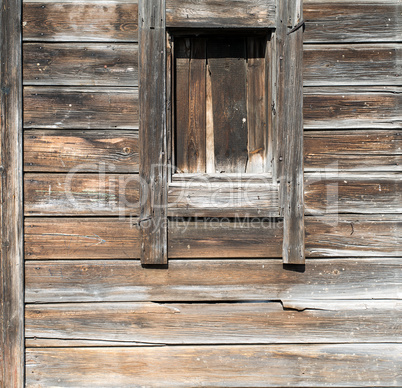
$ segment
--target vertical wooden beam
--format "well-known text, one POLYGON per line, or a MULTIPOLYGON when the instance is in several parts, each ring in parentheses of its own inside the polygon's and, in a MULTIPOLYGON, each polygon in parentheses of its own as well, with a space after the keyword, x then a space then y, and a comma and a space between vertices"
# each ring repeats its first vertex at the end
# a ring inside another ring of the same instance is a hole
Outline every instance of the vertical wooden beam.
POLYGON ((284 219, 283 262, 289 264, 301 264, 305 263, 304 244, 304 230, 303 143, 303 88, 302 69, 303 47, 303 19, 302 0, 279 0, 278 10, 277 46, 279 59, 278 68, 278 112, 279 142, 278 146, 279 164, 279 171, 281 182, 281 191, 280 195, 282 212, 284 219))
POLYGON ((139 0, 139 68, 140 76, 139 97, 140 119, 140 167, 141 189, 141 216, 140 220, 141 238, 141 264, 167 264, 167 221, 166 217, 167 203, 166 123, 166 51, 165 0, 139 0))
POLYGON ((22 82, 21 59, 21 0, 2 0, 0 14, 0 72, 1 90, 0 94, 1 124, 1 150, 0 154, 1 190, 1 275, 1 338, 0 342, 2 362, 2 387, 12 388, 24 386, 24 303, 23 280, 23 233, 22 172, 22 82))

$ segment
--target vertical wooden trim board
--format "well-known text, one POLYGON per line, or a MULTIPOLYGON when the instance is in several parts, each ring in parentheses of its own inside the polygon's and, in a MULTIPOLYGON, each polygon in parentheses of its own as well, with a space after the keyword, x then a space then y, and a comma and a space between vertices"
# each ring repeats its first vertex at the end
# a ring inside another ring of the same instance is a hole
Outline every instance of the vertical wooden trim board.
POLYGON ((2 0, 0 14, 0 73, 1 89, 0 98, 1 120, 1 158, 0 162, 1 178, 1 272, 0 276, 1 284, 1 366, 1 386, 9 388, 24 387, 24 320, 23 265, 23 225, 22 184, 22 83, 21 60, 21 10, 22 6, 20 0, 2 0))
POLYGON ((167 264, 167 228, 166 215, 167 205, 166 122, 166 57, 165 0, 139 0, 139 71, 140 75, 139 92, 140 124, 140 147, 141 215, 139 223, 141 232, 141 264, 167 264))

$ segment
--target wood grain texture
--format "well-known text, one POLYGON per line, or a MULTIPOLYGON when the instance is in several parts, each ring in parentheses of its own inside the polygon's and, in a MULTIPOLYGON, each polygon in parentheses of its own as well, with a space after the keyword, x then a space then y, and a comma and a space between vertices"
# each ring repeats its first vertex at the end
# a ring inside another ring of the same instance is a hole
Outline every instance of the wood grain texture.
POLYGON ((402 88, 396 87, 362 87, 326 88, 306 88, 304 91, 304 128, 308 130, 315 129, 325 130, 330 128, 335 129, 396 129, 402 127, 402 88))
POLYGON ((139 233, 136 225, 138 219, 100 218, 94 218, 90 219, 80 218, 25 218, 25 254, 27 260, 40 258, 44 259, 57 258, 63 259, 84 258, 105 258, 116 257, 128 259, 139 258, 139 233))
POLYGON ((124 346, 168 344, 172 345, 187 344, 200 345, 296 343, 391 343, 402 342, 401 330, 394 324, 402 318, 402 301, 340 301, 292 300, 283 302, 230 304, 176 303, 172 304, 150 303, 115 303, 27 305, 25 312, 27 347, 55 347, 59 346, 74 347, 80 344, 87 346, 92 343, 96 346, 124 346))
POLYGON ((139 66, 140 80, 139 98, 140 120, 140 170, 141 190, 140 194, 141 208, 140 213, 141 259, 143 264, 167 264, 167 222, 166 218, 167 198, 167 132, 166 69, 166 33, 165 0, 139 0, 139 18, 141 22, 139 28, 139 66))
POLYGON ((98 3, 90 1, 86 2, 66 2, 62 1, 24 2, 23 7, 23 25, 24 41, 53 41, 60 42, 64 41, 109 42, 134 42, 138 40, 138 0, 124 1, 117 2, 109 1, 98 3))
POLYGON ((72 171, 68 174, 25 174, 24 181, 24 211, 26 216, 39 216, 56 215, 60 216, 77 215, 118 216, 139 216, 139 179, 138 174, 111 174, 105 171, 98 174, 76 174, 72 171))
POLYGON ((0 110, 1 114, 0 125, 0 194, 1 198, 0 213, 1 224, 0 229, 0 326, 0 383, 2 387, 19 388, 23 386, 24 382, 24 317, 23 232, 22 153, 22 83, 21 60, 21 12, 22 2, 18 0, 2 0, 0 11, 0 110))
POLYGON ((260 27, 265 28, 270 28, 275 27, 276 17, 276 3, 272 0, 203 0, 199 1, 191 0, 183 0, 179 1, 173 0, 166 0, 166 23, 167 27, 185 28, 209 28, 213 27, 218 28, 240 28, 256 28, 260 27))
POLYGON ((64 43, 60 44, 59 43, 24 43, 23 48, 23 69, 24 85, 95 86, 138 86, 138 44, 93 44, 64 43))
POLYGON ((377 42, 398 42, 402 33, 401 10, 401 3, 397 0, 389 0, 385 1, 377 0, 304 0, 304 13, 306 24, 305 42, 312 43, 377 42))
POLYGON ((138 129, 139 125, 138 108, 138 91, 133 88, 85 88, 39 87, 24 87, 24 125, 26 129, 32 128, 43 129, 138 129))
POLYGON ((314 387, 335 387, 351 385, 378 387, 402 385, 400 370, 402 344, 340 344, 338 345, 281 345, 259 346, 203 346, 127 348, 115 348, 31 349, 27 350, 27 387, 50 386, 77 387, 91 387, 95 386, 110 387, 140 387, 146 385, 154 387, 194 387, 199 385, 218 387, 240 387, 251 386, 255 387, 308 385, 314 387), (363 370, 358 365, 364 365, 363 370))
POLYGON ((304 79, 304 86, 327 86, 334 85, 341 86, 362 85, 366 86, 371 85, 387 85, 391 86, 402 85, 402 44, 351 44, 343 45, 336 44, 332 45, 304 45, 304 71, 303 75, 304 79))
POLYGON ((139 154, 138 131, 100 130, 96 131, 42 130, 26 130, 24 134, 24 171, 29 172, 92 172, 139 173, 139 154))
POLYGON ((152 268, 143 268, 139 261, 119 260, 70 260, 28 261, 25 266, 26 288, 26 303, 124 302, 159 301, 173 302, 200 301, 218 301, 277 300, 324 300, 330 305, 332 300, 358 300, 379 299, 401 300, 402 296, 400 285, 402 281, 402 260, 397 258, 357 258, 347 257, 343 259, 307 259, 305 268, 301 270, 283 265, 280 259, 231 260, 220 259, 207 261, 203 260, 170 260, 168 269, 152 268))
POLYGON ((315 171, 332 172, 363 171, 367 172, 382 171, 402 171, 402 130, 357 130, 353 131, 341 130, 330 130, 328 131, 309 131, 304 134, 305 171, 313 172, 315 171))

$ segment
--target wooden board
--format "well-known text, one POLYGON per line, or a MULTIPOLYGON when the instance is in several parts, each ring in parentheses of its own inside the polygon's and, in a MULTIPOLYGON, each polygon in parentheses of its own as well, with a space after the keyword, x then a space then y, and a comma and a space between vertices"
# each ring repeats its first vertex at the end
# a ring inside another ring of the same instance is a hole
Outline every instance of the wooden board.
POLYGON ((77 387, 133 387, 147 386, 158 387, 192 387, 196 386, 225 387, 236 387, 299 386, 307 384, 311 387, 368 386, 372 387, 397 386, 402 384, 400 371, 402 344, 340 344, 338 345, 280 345, 258 346, 208 346, 121 348, 28 349, 26 357, 27 371, 27 387, 50 386, 77 387))
POLYGON ((26 260, 35 259, 62 258, 66 259, 81 258, 106 258, 116 257, 128 259, 139 258, 139 233, 136 225, 138 219, 110 218, 95 218, 91 219, 79 218, 25 218, 25 254, 26 260))
POLYGON ((372 214, 402 214, 402 173, 352 173, 342 174, 335 172, 319 172, 305 174, 305 194, 306 214, 336 214, 349 213, 372 214))
POLYGON ((304 86, 326 86, 335 85, 340 86, 363 85, 387 85, 391 86, 402 85, 402 44, 351 44, 343 45, 336 44, 332 45, 304 45, 304 71, 303 75, 304 79, 304 86))
POLYGON ((306 22, 305 42, 313 43, 375 42, 399 42, 402 35, 401 8, 399 0, 389 0, 385 1, 379 0, 304 0, 304 15, 306 22))
POLYGON ((24 43, 23 48, 23 69, 24 85, 95 86, 138 86, 138 44, 98 44, 42 43, 24 43))
POLYGON ((305 88, 304 93, 304 128, 308 130, 315 129, 351 129, 360 128, 364 129, 377 128, 383 129, 387 128, 391 129, 400 128, 402 124, 402 88, 396 87, 362 87, 326 88, 305 88))
POLYGON ((189 0, 183 0, 179 1, 173 0, 167 0, 166 5, 166 23, 167 27, 183 28, 209 28, 213 27, 218 28, 240 28, 256 28, 260 27, 265 28, 273 28, 276 24, 276 2, 273 0, 228 0, 224 1, 218 0, 203 0, 199 1, 189 0))
POLYGON ((138 115, 138 91, 133 88, 85 88, 37 87, 24 87, 24 128, 65 129, 138 129, 139 120, 138 115))
POLYGON ((111 1, 97 2, 90 1, 86 2, 44 1, 23 2, 23 35, 24 41, 60 41, 113 42, 134 42, 138 40, 138 0, 129 1, 121 0, 117 2, 111 1))
POLYGON ((340 130, 330 130, 328 131, 311 131, 305 132, 304 137, 305 171, 311 172, 321 170, 326 172, 363 171, 371 172, 376 171, 402 171, 402 132, 399 130, 358 130, 354 131, 340 130))
POLYGON ((138 131, 130 131, 108 130, 99 131, 40 130, 26 130, 24 134, 24 171, 29 172, 93 172, 138 173, 139 165, 139 154, 138 131))
POLYGON ((335 300, 402 299, 402 291, 400 285, 402 281, 402 258, 354 258, 348 257, 343 259, 307 259, 305 269, 282 265, 281 259, 229 260, 169 260, 169 268, 143 268, 139 261, 122 260, 40 261, 28 261, 25 267, 26 303, 130 302, 153 301, 179 302, 194 301, 209 301, 296 300, 324 300, 330 306, 330 300, 335 300))
POLYGON ((370 342, 383 343, 402 342, 402 338, 394 324, 402 319, 402 301, 292 301, 260 303, 220 303, 214 304, 192 303, 118 303, 27 305, 25 311, 27 347, 49 347, 99 346, 135 346, 139 344, 157 345, 162 344, 176 345, 183 344, 221 344, 323 343, 363 343, 370 342))
POLYGON ((77 174, 72 171, 68 174, 25 174, 24 183, 24 211, 26 216, 37 216, 56 215, 60 216, 77 215, 120 216, 139 216, 139 179, 138 174, 110 174, 106 169, 98 174, 77 174))

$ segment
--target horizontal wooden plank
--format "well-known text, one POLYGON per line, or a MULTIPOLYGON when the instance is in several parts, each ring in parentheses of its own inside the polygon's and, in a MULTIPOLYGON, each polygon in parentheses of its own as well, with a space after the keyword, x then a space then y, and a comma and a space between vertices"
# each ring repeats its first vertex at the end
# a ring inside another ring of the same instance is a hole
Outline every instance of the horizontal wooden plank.
POLYGON ((32 259, 42 259, 59 258, 63 259, 82 258, 121 258, 130 259, 139 258, 139 232, 136 226, 137 219, 111 218, 95 218, 91 219, 79 218, 74 219, 68 218, 27 218, 25 222, 25 256, 27 260, 32 259))
POLYGON ((346 171, 402 171, 402 130, 376 130, 366 131, 358 130, 354 131, 338 130, 332 130, 330 131, 309 131, 305 132, 304 137, 305 171, 310 172, 319 170, 328 172, 333 171, 345 172, 346 171))
POLYGON ((402 44, 353 44, 343 45, 335 44, 333 45, 305 45, 303 62, 304 68, 303 76, 304 86, 326 86, 335 85, 339 86, 364 85, 387 85, 391 86, 402 85, 402 44))
POLYGON ((312 87, 304 89, 304 128, 308 130, 317 129, 333 129, 378 128, 382 129, 389 128, 402 128, 402 88, 394 87, 379 87, 317 88, 312 87))
POLYGON ((207 346, 124 348, 95 348, 27 349, 26 356, 26 387, 51 386, 76 387, 136 387, 146 386, 159 387, 193 387, 198 386, 221 387, 233 387, 302 386, 306 384, 310 387, 371 386, 385 387, 402 385, 400 366, 402 359, 402 344, 341 344, 337 345, 278 345, 244 346, 207 346))
POLYGON ((402 256, 402 218, 401 214, 388 215, 365 215, 330 215, 319 217, 306 217, 306 254, 310 257, 339 257, 360 256, 364 257, 387 256, 402 256))
POLYGON ((139 161, 138 131, 125 131, 113 130, 95 131, 43 130, 26 130, 24 134, 24 171, 29 172, 93 172, 138 173, 139 161))
POLYGON ((254 28, 260 27, 267 28, 274 28, 276 25, 276 2, 273 0, 205 0, 196 1, 192 0, 166 0, 166 27, 189 28, 219 28, 226 27, 237 28, 241 27, 254 28))
POLYGON ((95 174, 77 174, 72 170, 69 174, 25 174, 24 181, 24 212, 26 216, 33 215, 37 216, 52 215, 90 215, 105 216, 109 215, 120 216, 139 216, 139 174, 111 174, 106 171, 95 174))
POLYGON ((167 268, 143 268, 139 261, 122 260, 48 261, 27 261, 25 267, 25 299, 27 303, 122 302, 155 301, 226 301, 314 299, 327 301, 330 307, 329 300, 402 299, 402 259, 377 257, 353 259, 348 257, 344 259, 307 259, 306 266, 302 269, 290 266, 283 266, 281 259, 229 260, 170 260, 167 268))
POLYGON ((399 42, 402 35, 401 6, 399 0, 389 0, 385 1, 379 0, 304 0, 303 5, 303 11, 306 22, 306 30, 304 36, 304 41, 311 43, 328 43, 332 42, 336 43, 351 42, 399 42))
POLYGON ((389 172, 371 173, 353 173, 341 174, 337 172, 323 172, 305 174, 305 210, 306 214, 335 214, 339 213, 380 214, 402 214, 402 174, 389 172))
POLYGON ((131 303, 62 304, 40 305, 27 305, 25 312, 26 347, 71 346, 94 344, 106 346, 110 345, 131 346, 138 344, 240 344, 305 343, 329 343, 402 342, 402 333, 394 324, 402 319, 402 301, 286 301, 265 303, 228 303, 207 304, 193 303, 187 304, 131 303))
POLYGON ((138 129, 138 90, 125 88, 86 88, 36 87, 24 87, 24 128, 69 129, 138 129))
POLYGON ((23 3, 23 41, 90 41, 99 42, 103 41, 124 42, 138 41, 138 0, 124 1, 111 1, 98 2, 88 1, 84 2, 70 1, 27 1, 23 3))
POLYGON ((60 44, 59 43, 24 43, 23 48, 23 81, 25 85, 94 86, 138 86, 138 44, 78 44, 64 43, 60 44))

